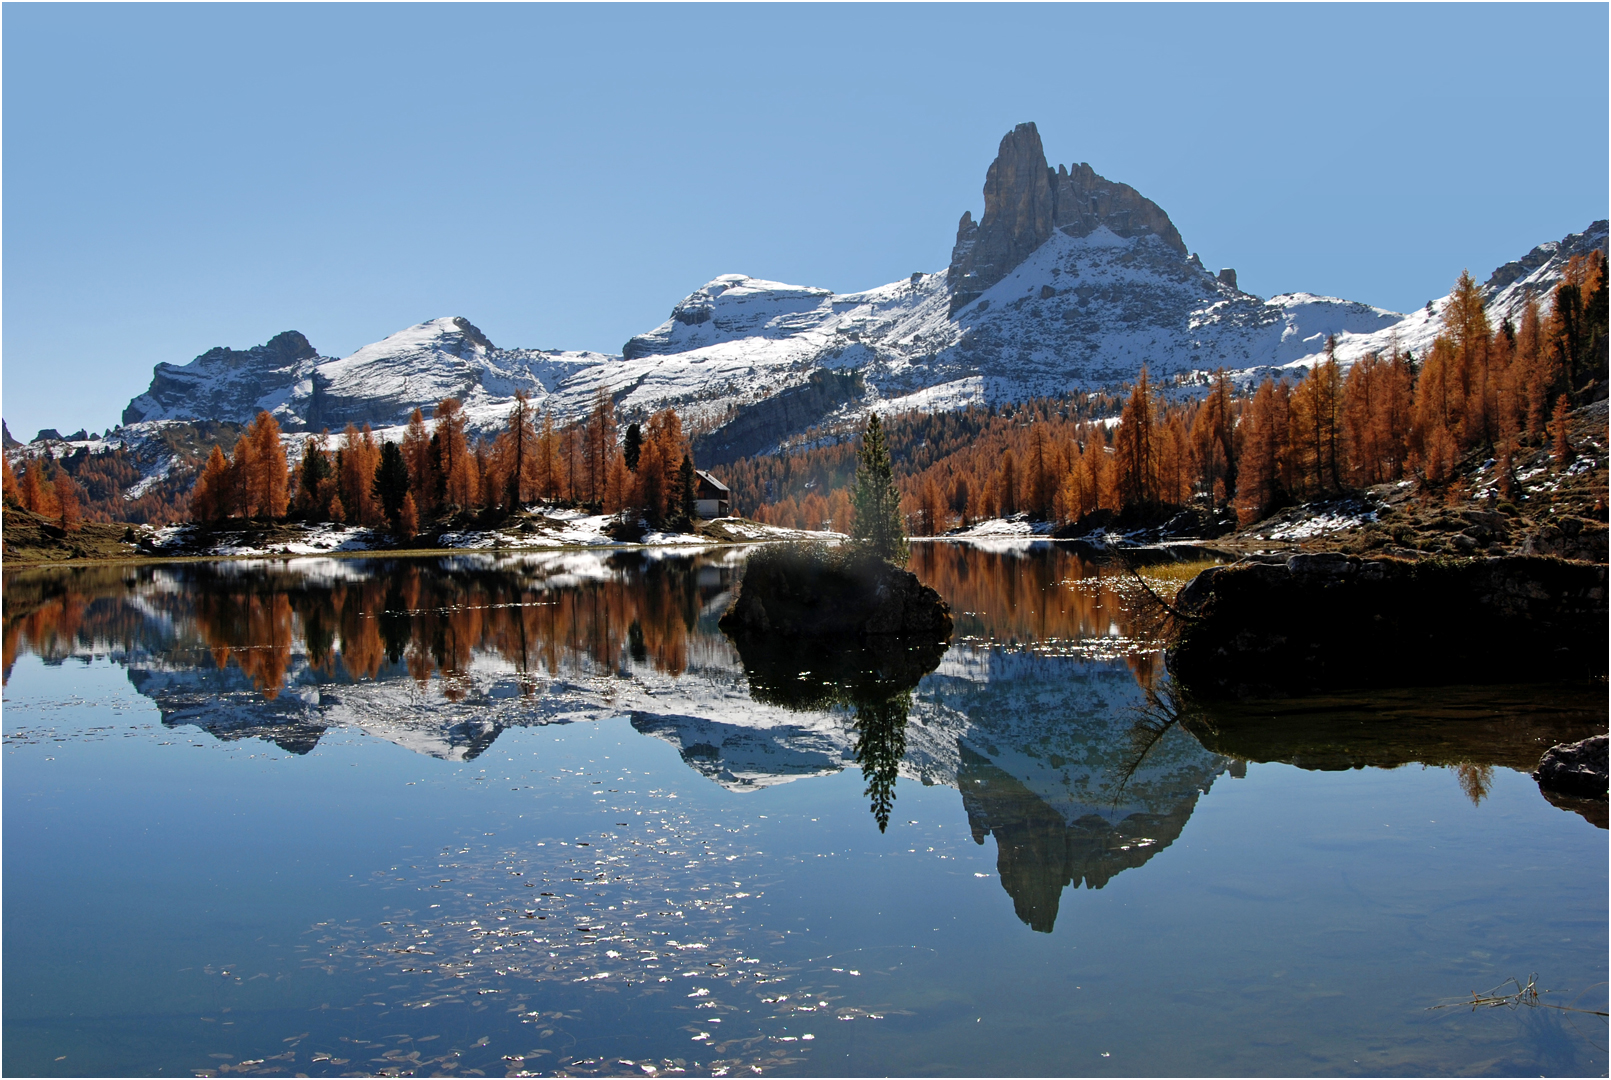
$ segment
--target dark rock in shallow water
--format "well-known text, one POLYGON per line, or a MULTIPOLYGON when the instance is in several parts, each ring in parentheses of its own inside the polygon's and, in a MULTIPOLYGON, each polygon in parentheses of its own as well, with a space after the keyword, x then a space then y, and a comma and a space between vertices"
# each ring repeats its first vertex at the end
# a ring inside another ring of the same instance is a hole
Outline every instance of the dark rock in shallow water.
POLYGON ((792 546, 765 550, 750 558, 738 596, 719 624, 728 633, 826 637, 899 635, 941 640, 948 638, 953 628, 949 608, 933 589, 923 585, 915 575, 874 556, 792 546))
POLYGON ((1607 668, 1606 566, 1538 556, 1411 562, 1327 554, 1296 555, 1282 563, 1248 563, 1208 569, 1183 589, 1175 605, 1188 616, 1168 657, 1168 667, 1179 682, 1198 696, 1212 698, 1275 696, 1351 688, 1540 681, 1603 677, 1607 668))
POLYGON ((865 704, 907 692, 939 664, 953 631, 949 608, 933 589, 923 585, 912 573, 878 558, 811 545, 791 545, 763 550, 748 560, 738 595, 719 623, 738 648, 756 699, 796 709, 822 708, 834 704, 865 704))
POLYGON ((874 556, 811 543, 764 548, 747 562, 738 596, 719 623, 740 651, 753 699, 799 711, 854 706, 855 758, 868 785, 864 793, 881 832, 887 827, 895 797, 895 785, 905 748, 905 733, 912 689, 943 657, 953 627, 949 609, 939 595, 909 572, 874 556))
POLYGON ((1556 745, 1545 753, 1534 776, 1543 790, 1577 798, 1590 798, 1606 800, 1608 792, 1608 736, 1598 735, 1575 743, 1556 745))

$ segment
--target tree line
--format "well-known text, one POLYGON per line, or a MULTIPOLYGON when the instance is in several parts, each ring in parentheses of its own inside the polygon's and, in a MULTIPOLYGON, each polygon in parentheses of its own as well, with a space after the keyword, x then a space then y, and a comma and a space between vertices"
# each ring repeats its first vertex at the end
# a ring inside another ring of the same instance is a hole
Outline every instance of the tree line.
MULTIPOLYGON (((1126 395, 1077 392, 1015 404, 888 418, 883 430, 908 532, 924 536, 989 517, 1025 513, 1034 518, 1074 523, 1097 512, 1148 514, 1201 502, 1234 509, 1243 522, 1258 520, 1282 505, 1409 477, 1440 484, 1474 451, 1491 455, 1500 493, 1509 498, 1516 482, 1511 462, 1519 448, 1546 444, 1562 462, 1571 455, 1566 416, 1574 405, 1606 396, 1607 260, 1598 252, 1573 258, 1546 303, 1530 297, 1518 322, 1491 323, 1477 282, 1463 272, 1444 309, 1442 332, 1420 358, 1396 349, 1363 357, 1345 371, 1331 351, 1300 380, 1268 378, 1255 387, 1237 387, 1223 370, 1213 374, 1202 397, 1155 384, 1144 367, 1126 395)), ((473 439, 460 401, 445 398, 428 419, 416 408, 398 442, 381 439, 367 426, 307 437, 297 468, 289 469, 278 423, 261 413, 228 453, 215 444, 183 508, 166 486, 123 498, 141 472, 126 452, 29 461, 19 473, 3 466, 5 501, 58 520, 172 520, 185 508, 194 520, 298 518, 349 522, 414 535, 422 522, 461 512, 504 512, 533 501, 586 506, 609 513, 638 509, 653 527, 685 527, 693 514, 695 475, 690 441, 675 410, 664 410, 619 432, 611 397, 601 388, 587 417, 563 426, 519 394, 495 439, 473 439)), ((766 523, 851 532, 860 437, 809 431, 794 451, 743 459, 714 470, 733 490, 734 503, 766 523)))
MULTIPOLYGON (((1607 386, 1607 291, 1605 254, 1574 257, 1546 305, 1530 297, 1518 323, 1492 325, 1478 284, 1463 272, 1444 310, 1442 331, 1421 358, 1400 350, 1367 355, 1344 370, 1329 340, 1325 357, 1297 381, 1272 377, 1240 389, 1223 369, 1209 377, 1206 395, 1188 398, 1156 385, 1144 366, 1124 399, 1082 394, 1032 400, 1024 404, 891 418, 885 429, 909 529, 915 535, 930 535, 986 518, 1024 513, 1034 519, 1074 523, 1098 513, 1148 515, 1204 503, 1234 510, 1243 524, 1261 519, 1282 505, 1409 478, 1438 485, 1450 479, 1460 461, 1477 451, 1491 457, 1500 495, 1509 499, 1517 483, 1512 462, 1520 447, 1546 445, 1563 464, 1573 455, 1566 428, 1573 405, 1605 397, 1607 386)), ((847 493, 856 460, 855 443, 820 442, 805 451, 741 461, 726 469, 736 497, 762 521, 799 528, 849 530, 853 513, 847 493)))
POLYGON ((452 397, 437 403, 428 422, 420 409, 414 409, 398 441, 382 439, 368 425, 307 437, 297 467, 288 468, 279 424, 268 412, 260 413, 229 455, 215 444, 191 494, 191 513, 196 521, 295 518, 389 528, 400 535, 415 536, 425 521, 463 512, 511 512, 534 501, 591 507, 606 513, 637 511, 654 527, 687 528, 693 516, 696 479, 691 448, 678 414, 669 408, 652 414, 644 424, 630 423, 619 440, 612 397, 600 387, 589 415, 578 422, 560 427, 546 410, 540 416, 524 393, 517 393, 504 426, 492 439, 471 437, 462 403, 452 397))
POLYGON ((31 458, 23 464, 20 478, 8 462, 4 462, 0 480, 3 485, 3 497, 7 505, 16 506, 58 522, 63 529, 76 529, 82 519, 83 490, 73 476, 53 459, 31 458))
POLYGON ((166 525, 190 517, 190 493, 205 456, 197 452, 196 441, 205 446, 242 428, 240 424, 209 422, 192 427, 158 431, 155 444, 136 451, 120 444, 93 451, 83 444, 59 456, 36 451, 3 468, 5 504, 21 507, 74 528, 78 521, 166 525), (156 459, 166 460, 166 475, 147 476, 156 459))

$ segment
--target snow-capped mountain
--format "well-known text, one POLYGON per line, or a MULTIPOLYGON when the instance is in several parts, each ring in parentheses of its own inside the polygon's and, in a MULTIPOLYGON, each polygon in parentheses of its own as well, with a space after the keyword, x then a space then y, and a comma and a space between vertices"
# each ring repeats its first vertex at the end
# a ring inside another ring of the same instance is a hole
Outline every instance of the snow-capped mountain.
MULTIPOLYGON (((517 389, 565 421, 585 411, 602 385, 626 416, 674 405, 700 434, 700 456, 706 464, 773 449, 784 439, 826 421, 855 417, 868 410, 939 409, 1123 384, 1145 363, 1157 377, 1224 367, 1248 373, 1314 363, 1334 334, 1344 361, 1395 345, 1422 352, 1440 327, 1441 302, 1408 315, 1334 298, 1294 292, 1264 299, 1239 291, 1232 269, 1213 274, 1189 250, 1165 211, 1127 185, 1106 180, 1085 163, 1049 168, 1033 123, 1008 132, 986 176, 983 217, 964 213, 948 268, 849 295, 729 273, 685 296, 662 325, 628 340, 619 355, 498 348, 464 317, 440 318, 408 328, 343 358, 322 357, 302 335, 291 331, 249 350, 214 349, 181 366, 158 365, 150 389, 129 403, 124 423, 202 419, 244 421, 266 408, 290 431, 337 429, 349 421, 387 428, 451 395, 464 401, 473 427, 487 431, 501 422, 517 389)), ((1487 287, 1495 317, 1517 317, 1527 295, 1547 296, 1571 255, 1606 245, 1606 223, 1602 221, 1496 270, 1487 287)))
POLYGON ((339 429, 349 422, 387 428, 404 422, 415 407, 429 408, 446 397, 457 397, 477 420, 489 407, 500 415, 518 390, 540 400, 551 396, 568 377, 611 359, 600 354, 497 348, 467 319, 454 317, 436 319, 408 328, 341 358, 321 357, 300 333, 288 330, 264 345, 241 351, 216 347, 184 366, 158 365, 149 391, 133 399, 123 413, 124 423, 210 419, 249 422, 260 410, 272 413, 288 431, 339 429))

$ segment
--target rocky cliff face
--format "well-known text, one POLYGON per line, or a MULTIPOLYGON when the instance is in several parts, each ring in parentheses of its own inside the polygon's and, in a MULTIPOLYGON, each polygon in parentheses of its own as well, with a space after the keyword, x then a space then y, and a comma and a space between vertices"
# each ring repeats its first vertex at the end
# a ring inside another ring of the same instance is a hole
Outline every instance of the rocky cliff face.
POLYGON ((321 358, 302 333, 286 330, 265 343, 245 350, 215 347, 184 366, 163 363, 156 366, 149 390, 132 400, 123 413, 124 424, 162 418, 207 419, 243 419, 236 414, 268 398, 279 398, 291 386, 302 381, 321 358), (186 413, 184 417, 171 416, 174 411, 186 413))
POLYGON ((1494 270, 1484 287, 1485 298, 1491 303, 1513 284, 1533 276, 1542 269, 1558 267, 1556 277, 1572 256, 1586 256, 1595 251, 1602 251, 1606 249, 1608 221, 1600 220, 1592 223, 1584 232, 1571 234, 1559 241, 1553 241, 1538 245, 1520 259, 1508 262, 1494 270))
POLYGON ((997 157, 988 169, 984 188, 985 214, 976 225, 970 212, 963 213, 947 277, 953 313, 974 300, 1016 268, 1050 238, 1054 229, 1073 237, 1084 237, 1104 227, 1123 239, 1155 235, 1180 256, 1186 256, 1185 244, 1165 212, 1130 186, 1105 180, 1086 163, 1049 169, 1035 123, 1023 123, 1002 138, 997 157))

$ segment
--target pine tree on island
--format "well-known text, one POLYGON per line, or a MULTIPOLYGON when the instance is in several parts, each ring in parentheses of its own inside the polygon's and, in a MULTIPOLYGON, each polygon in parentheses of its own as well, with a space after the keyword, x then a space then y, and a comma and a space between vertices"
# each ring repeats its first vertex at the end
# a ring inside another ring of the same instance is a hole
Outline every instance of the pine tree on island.
POLYGON ((879 418, 876 413, 870 415, 863 435, 856 478, 852 536, 857 543, 875 555, 900 565, 907 561, 909 550, 900 509, 900 495, 894 481, 891 461, 879 418))

